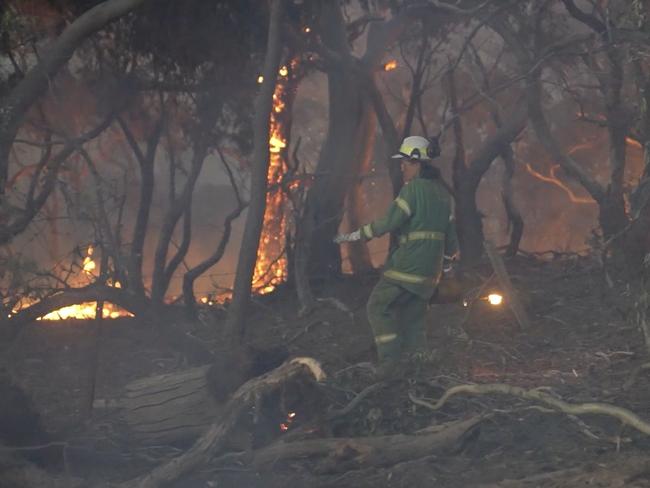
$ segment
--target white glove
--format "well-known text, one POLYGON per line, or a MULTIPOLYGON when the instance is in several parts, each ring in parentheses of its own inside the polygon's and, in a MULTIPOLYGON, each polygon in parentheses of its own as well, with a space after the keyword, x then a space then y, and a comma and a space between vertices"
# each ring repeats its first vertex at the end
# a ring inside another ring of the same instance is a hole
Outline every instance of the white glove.
POLYGON ((357 241, 361 239, 361 233, 360 229, 348 234, 339 234, 334 237, 333 242, 337 244, 339 244, 343 242, 352 242, 357 241))

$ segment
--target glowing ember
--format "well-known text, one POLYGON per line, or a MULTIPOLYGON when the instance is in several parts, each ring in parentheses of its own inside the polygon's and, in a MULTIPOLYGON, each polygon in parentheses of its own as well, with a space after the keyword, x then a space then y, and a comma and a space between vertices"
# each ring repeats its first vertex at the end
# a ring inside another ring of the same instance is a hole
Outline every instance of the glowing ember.
POLYGON ((630 145, 637 148, 643 148, 643 145, 637 140, 630 137, 626 137, 626 143, 630 145))
POLYGON ((398 65, 396 60, 393 59, 384 64, 383 69, 388 72, 389 71, 391 71, 397 68, 398 65))
POLYGON ((280 424, 280 430, 284 432, 288 431, 292 423, 295 419, 296 418, 296 414, 295 412, 292 412, 288 413, 287 418, 284 422, 280 424))
POLYGON ((259 84, 263 83, 264 79, 264 76, 263 75, 259 75, 257 79, 258 84, 259 84))
POLYGON ((96 268, 96 264, 92 258, 92 255, 94 251, 93 247, 89 246, 87 253, 87 255, 84 259, 82 268, 84 273, 88 275, 92 275, 96 268))
POLYGON ((492 294, 488 295, 487 300, 491 305, 496 306, 501 305, 503 301, 503 296, 499 294, 492 294))

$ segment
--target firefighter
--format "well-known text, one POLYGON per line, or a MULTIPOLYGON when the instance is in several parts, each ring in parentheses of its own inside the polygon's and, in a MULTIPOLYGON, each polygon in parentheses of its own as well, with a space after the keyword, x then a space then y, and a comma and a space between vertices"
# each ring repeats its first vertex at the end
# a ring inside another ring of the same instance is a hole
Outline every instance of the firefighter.
POLYGON ((425 315, 429 301, 433 296, 442 274, 444 256, 456 256, 458 252, 457 238, 452 216, 452 199, 442 182, 439 170, 431 164, 431 160, 441 155, 437 138, 429 140, 419 136, 411 136, 404 139, 397 154, 391 157, 401 159, 401 169, 405 183, 398 196, 392 203, 384 216, 349 234, 338 234, 333 241, 337 243, 361 240, 366 241, 395 231, 398 246, 389 254, 381 278, 372 291, 367 304, 367 315, 372 329, 380 363, 390 364, 426 348, 425 315))

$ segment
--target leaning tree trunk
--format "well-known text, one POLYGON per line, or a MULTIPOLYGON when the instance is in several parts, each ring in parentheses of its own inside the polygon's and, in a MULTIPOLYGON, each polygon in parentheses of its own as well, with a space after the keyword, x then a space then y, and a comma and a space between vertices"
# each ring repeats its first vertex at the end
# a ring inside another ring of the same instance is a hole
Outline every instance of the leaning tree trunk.
POLYGON ((8 177, 9 155, 16 135, 25 115, 36 99, 46 91, 54 75, 66 64, 77 48, 84 40, 117 18, 121 17, 143 4, 145 0, 109 0, 91 8, 69 25, 58 38, 50 45, 34 68, 28 71, 7 97, 0 103, 0 202, 5 191, 5 187, 8 177))
POLYGON ((263 74, 264 78, 255 105, 255 114, 253 122, 254 140, 249 208, 241 246, 235 279, 232 303, 229 308, 226 326, 226 332, 233 343, 240 343, 245 333, 245 315, 250 299, 252 282, 266 206, 267 180, 269 162, 268 139, 270 119, 277 76, 282 54, 281 30, 286 0, 275 0, 271 6, 266 57, 263 74))

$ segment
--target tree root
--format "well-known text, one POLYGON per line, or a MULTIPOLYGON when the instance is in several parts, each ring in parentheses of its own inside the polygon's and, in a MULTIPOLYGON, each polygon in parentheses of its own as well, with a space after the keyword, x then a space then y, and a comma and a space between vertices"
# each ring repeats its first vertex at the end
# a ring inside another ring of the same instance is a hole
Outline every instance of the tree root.
POLYGON ((451 397, 461 394, 479 395, 502 394, 514 396, 527 400, 538 401, 556 410, 569 415, 580 415, 591 414, 604 415, 616 418, 624 424, 628 425, 645 434, 650 436, 650 424, 631 411, 621 407, 603 403, 588 403, 572 404, 551 395, 538 388, 529 390, 506 384, 490 384, 470 385, 466 384, 453 387, 446 391, 442 397, 434 404, 418 398, 409 393, 410 400, 421 406, 434 410, 438 410, 444 406, 451 397))

